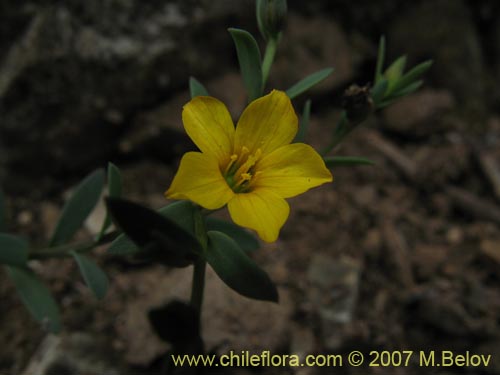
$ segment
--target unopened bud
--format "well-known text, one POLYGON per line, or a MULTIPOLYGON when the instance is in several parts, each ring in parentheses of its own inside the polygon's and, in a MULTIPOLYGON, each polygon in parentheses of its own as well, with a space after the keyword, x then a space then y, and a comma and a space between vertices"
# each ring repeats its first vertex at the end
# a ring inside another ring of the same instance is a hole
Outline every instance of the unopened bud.
POLYGON ((265 39, 277 38, 279 34, 284 28, 286 22, 287 8, 287 0, 257 0, 257 17, 259 28, 265 39))
POLYGON ((371 112, 373 111, 374 107, 373 100, 371 99, 369 87, 368 86, 360 87, 357 85, 351 85, 344 93, 342 100, 342 106, 346 113, 348 120, 353 123, 358 123, 366 119, 371 112))

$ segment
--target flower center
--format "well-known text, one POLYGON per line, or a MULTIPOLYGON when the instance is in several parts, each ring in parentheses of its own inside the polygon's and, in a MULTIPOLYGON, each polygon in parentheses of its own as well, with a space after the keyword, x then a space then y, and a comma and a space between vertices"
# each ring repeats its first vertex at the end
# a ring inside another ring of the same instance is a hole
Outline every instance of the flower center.
POLYGON ((261 149, 257 149, 255 153, 252 155, 247 147, 243 146, 240 153, 231 155, 228 163, 223 172, 223 174, 228 184, 234 192, 239 193, 247 192, 250 190, 252 183, 260 172, 255 170, 255 167, 262 154, 261 149))

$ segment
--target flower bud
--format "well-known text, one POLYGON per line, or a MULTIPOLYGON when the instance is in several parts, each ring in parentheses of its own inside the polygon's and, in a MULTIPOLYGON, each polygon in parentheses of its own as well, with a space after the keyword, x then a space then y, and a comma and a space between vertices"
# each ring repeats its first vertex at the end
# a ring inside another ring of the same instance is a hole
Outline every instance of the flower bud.
POLYGON ((351 85, 345 92, 342 99, 342 106, 346 112, 347 117, 349 121, 356 124, 365 120, 368 116, 374 109, 373 101, 371 98, 369 89, 366 85, 365 87, 360 87, 356 85, 351 85))
POLYGON ((271 38, 276 39, 281 31, 283 30, 286 21, 287 9, 287 0, 257 0, 257 19, 260 31, 265 39, 267 40, 271 38))

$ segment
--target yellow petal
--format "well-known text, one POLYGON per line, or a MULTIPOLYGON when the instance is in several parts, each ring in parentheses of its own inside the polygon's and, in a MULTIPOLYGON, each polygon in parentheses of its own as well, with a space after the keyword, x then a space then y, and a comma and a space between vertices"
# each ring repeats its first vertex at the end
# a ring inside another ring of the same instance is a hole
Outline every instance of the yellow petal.
POLYGON ((212 155, 216 158, 221 166, 228 161, 233 149, 234 127, 231 117, 225 105, 220 101, 212 97, 202 96, 194 98, 184 106, 182 116, 184 127, 188 135, 203 153, 212 155))
POLYGON ((229 211, 232 219, 238 225, 252 229, 256 231, 261 239, 267 242, 274 242, 278 237, 280 229, 286 221, 290 211, 288 203, 282 198, 271 191, 267 191, 263 189, 257 189, 249 193, 235 194, 228 204, 229 211))
POLYGON ((188 152, 183 156, 178 170, 171 185, 165 194, 167 198, 174 199, 184 199, 192 201, 207 209, 217 209, 223 206, 234 196, 234 192, 230 189, 227 183, 221 174, 217 160, 213 156, 204 154, 197 152, 188 152))
POLYGON ((290 198, 322 184, 332 181, 332 176, 321 157, 311 146, 301 143, 294 143, 277 149, 263 158, 258 164, 256 168, 260 173, 256 177, 254 184, 256 189, 262 188, 274 191, 278 195, 283 198, 290 198))
POLYGON ((290 100, 284 92, 273 90, 271 93, 250 103, 241 116, 236 127, 234 152, 238 153, 241 148, 245 146, 250 150, 250 154, 254 154, 258 148, 265 154, 291 142, 294 138, 298 129, 298 120, 290 100))

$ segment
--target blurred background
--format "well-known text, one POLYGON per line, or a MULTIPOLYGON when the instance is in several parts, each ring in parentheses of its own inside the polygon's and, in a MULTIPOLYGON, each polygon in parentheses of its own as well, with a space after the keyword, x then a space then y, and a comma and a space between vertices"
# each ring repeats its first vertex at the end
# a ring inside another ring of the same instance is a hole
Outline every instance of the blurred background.
MULTIPOLYGON (((377 165, 333 170, 335 181, 291 200, 292 213, 277 243, 265 246, 254 256, 280 287, 280 305, 252 301, 235 294, 209 272, 203 320, 207 349, 217 353, 246 350, 299 354, 381 350, 452 350, 494 355, 488 368, 448 368, 436 374, 500 374, 500 104, 500 4, 497 0, 333 1, 320 0, 302 1, 290 0, 288 21, 267 88, 285 89, 308 74, 333 65, 334 75, 293 103, 299 113, 307 97, 312 99, 312 117, 308 142, 319 149, 326 144, 339 115, 342 93, 352 83, 364 85, 373 81, 378 40, 383 33, 387 38, 388 62, 407 53, 409 67, 428 59, 435 60, 422 89, 372 117, 343 143, 336 155, 371 157, 377 165)), ((17 1, 0 1, 0 182, 7 197, 10 229, 43 244, 54 226, 68 191, 89 172, 111 161, 123 169, 125 196, 156 208, 167 204, 163 196, 183 153, 195 147, 182 131, 181 107, 189 100, 188 79, 192 75, 205 84, 211 94, 224 101, 236 120, 247 103, 228 26, 243 28, 258 36, 253 1, 119 0, 17 1)), ((188 299, 191 270, 171 271, 160 266, 134 265, 105 255, 105 249, 99 249, 96 257, 111 278, 111 289, 103 302, 94 301, 71 261, 53 260, 32 265, 50 285, 62 307, 66 333, 58 337, 48 336, 26 313, 4 271, 0 272, 0 373, 12 375, 61 373, 96 374, 161 373, 161 361, 169 347, 157 337, 147 318, 148 312, 173 298, 188 299)), ((364 369, 365 373, 408 374, 429 372, 412 361, 409 368, 364 369)), ((102 211, 97 210, 79 235, 82 239, 99 229, 102 211)), ((279 373, 317 374, 331 373, 331 369, 281 369, 279 373)), ((277 369, 254 369, 252 373, 277 374, 277 369)), ((345 366, 339 373, 357 373, 345 366)))

